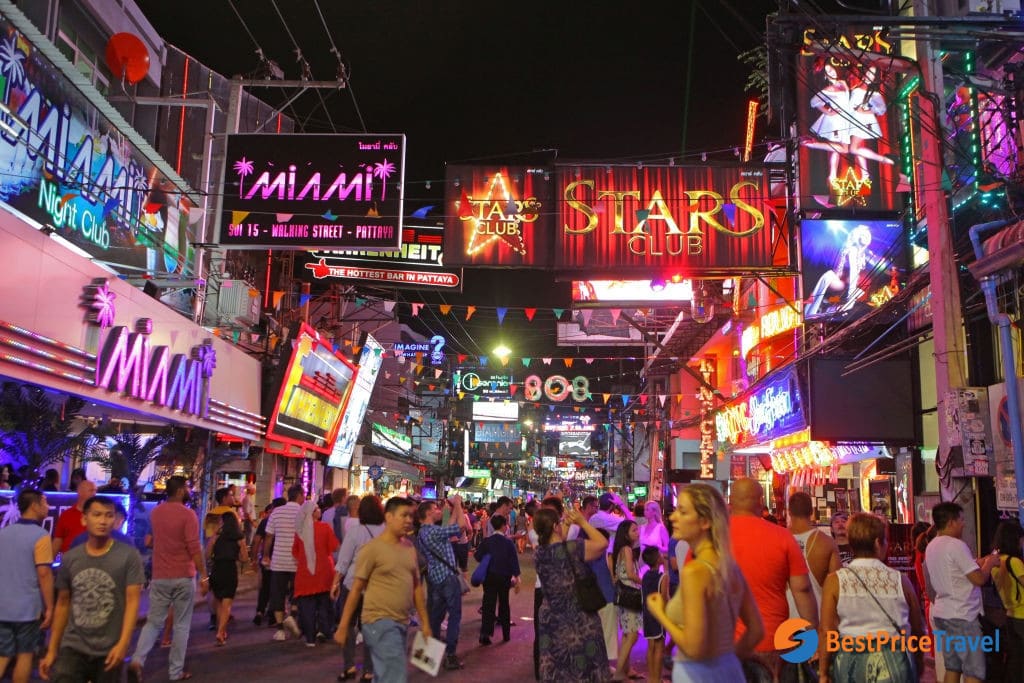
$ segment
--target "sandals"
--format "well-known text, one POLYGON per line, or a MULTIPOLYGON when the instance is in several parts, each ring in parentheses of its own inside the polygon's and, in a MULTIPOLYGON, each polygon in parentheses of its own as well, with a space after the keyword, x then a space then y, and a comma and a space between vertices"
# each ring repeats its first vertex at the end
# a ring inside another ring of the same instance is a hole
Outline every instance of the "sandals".
POLYGON ((218 633, 216 636, 216 646, 225 646, 228 637, 226 633, 218 633))
POLYGON ((339 683, 356 677, 357 669, 354 665, 337 676, 337 680, 339 683))

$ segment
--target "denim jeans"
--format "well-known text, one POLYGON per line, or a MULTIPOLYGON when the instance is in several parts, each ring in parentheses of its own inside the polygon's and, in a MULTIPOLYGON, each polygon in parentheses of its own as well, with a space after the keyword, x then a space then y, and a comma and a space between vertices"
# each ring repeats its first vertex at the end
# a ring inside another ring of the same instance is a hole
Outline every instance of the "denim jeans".
POLYGON ((318 632, 326 635, 332 633, 332 626, 331 622, 332 614, 330 597, 328 593, 320 593, 318 594, 301 596, 296 598, 298 609, 300 627, 307 643, 314 643, 318 632))
POLYGON ((120 663, 111 671, 104 671, 106 657, 102 655, 98 656, 88 655, 69 648, 62 647, 59 651, 51 672, 50 679, 51 683, 119 683, 122 667, 120 663))
POLYGON ((462 606, 462 593, 461 584, 457 576, 450 573, 441 584, 428 584, 428 613, 431 631, 435 638, 439 636, 446 613, 448 618, 445 641, 446 645, 446 655, 455 655, 460 631, 462 606))
POLYGON ((408 626, 389 619, 381 619, 371 623, 362 625, 362 633, 366 644, 369 648, 373 663, 374 683, 407 683, 407 673, 406 635, 408 626))
POLYGON ((142 629, 131 662, 144 666, 146 658, 161 635, 169 609, 173 608, 173 629, 172 644, 169 655, 169 677, 172 681, 180 679, 183 673, 195 597, 195 584, 193 578, 180 578, 176 579, 154 579, 150 584, 149 607, 145 624, 142 629))

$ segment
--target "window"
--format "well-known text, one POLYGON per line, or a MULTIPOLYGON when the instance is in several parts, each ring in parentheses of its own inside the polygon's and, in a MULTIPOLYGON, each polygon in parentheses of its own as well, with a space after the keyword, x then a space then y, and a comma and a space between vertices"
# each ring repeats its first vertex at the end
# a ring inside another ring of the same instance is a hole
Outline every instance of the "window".
POLYGON ((58 27, 55 43, 58 48, 75 66, 105 97, 108 93, 111 77, 108 71, 96 49, 90 44, 67 22, 66 17, 62 15, 58 27))

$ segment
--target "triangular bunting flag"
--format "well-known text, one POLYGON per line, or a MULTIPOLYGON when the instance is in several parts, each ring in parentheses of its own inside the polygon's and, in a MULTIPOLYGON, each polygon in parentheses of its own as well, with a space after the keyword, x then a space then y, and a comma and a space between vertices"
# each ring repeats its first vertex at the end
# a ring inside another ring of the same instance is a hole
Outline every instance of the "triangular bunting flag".
POLYGON ((311 298, 311 294, 300 294, 299 301, 299 306, 305 306, 309 302, 311 298))
POLYGON ((385 311, 389 313, 392 312, 397 302, 393 301, 386 300, 382 301, 383 307, 385 311))
POLYGON ((439 305, 439 309, 442 315, 448 315, 452 309, 452 305, 447 304, 439 305))
POLYGON ((257 333, 250 333, 250 339, 251 343, 256 343, 259 339, 259 334, 257 333))
POLYGON ((581 312, 583 320, 584 327, 589 326, 593 314, 593 310, 589 309, 583 309, 581 312))
POLYGON ((423 305, 422 303, 412 303, 411 306, 413 317, 418 316, 423 305))
POLYGON ((648 394, 642 394, 639 397, 640 404, 646 406, 648 398, 648 394))
POLYGON ((354 300, 355 304, 357 307, 361 307, 365 306, 366 302, 366 299, 362 297, 355 297, 354 300))
POLYGON ((439 379, 440 378, 442 374, 442 370, 440 369, 435 369, 435 379, 439 379))
POLYGON ((658 396, 659 403, 661 407, 664 407, 666 399, 666 395, 660 394, 658 396))
POLYGON ((503 321, 507 313, 507 307, 497 307, 496 311, 499 324, 503 324, 503 321))
POLYGON ((566 357, 568 358, 563 358, 563 361, 565 365, 565 367, 570 368, 572 367, 574 359, 570 358, 566 357))
POLYGON ((552 358, 548 357, 550 358, 542 358, 542 362, 546 365, 550 365, 552 360, 552 358))
POLYGON ((415 356, 417 365, 421 364, 423 359, 424 353, 422 352, 416 352, 415 356))
POLYGON ((399 379, 399 383, 401 384, 405 384, 407 378, 403 376, 400 376, 399 379))
POLYGON ((486 356, 480 356, 479 359, 479 364, 482 366, 487 366, 488 362, 488 357, 486 356))
POLYGON ((681 402, 682 398, 682 394, 677 394, 676 393, 675 398, 677 405, 681 402))
POLYGON ((613 325, 617 325, 621 313, 621 309, 617 309, 613 308, 614 309, 609 309, 612 319, 613 325))
POLYGON ((611 398, 611 394, 609 393, 604 393, 602 394, 605 405, 606 404, 607 404, 611 398))
POLYGON ((462 400, 465 396, 465 392, 459 391, 457 393, 459 400, 462 400))
POLYGON ((510 396, 514 397, 519 387, 519 385, 515 384, 511 384, 509 385, 510 391, 510 396))
POLYGON ((588 365, 593 364, 593 363, 595 359, 593 358, 585 358, 584 360, 588 365))
POLYGON ((627 394, 623 394, 621 398, 622 398, 622 402, 624 406, 627 405, 631 397, 631 395, 627 394))
POLYGON ((521 359, 524 367, 529 367, 530 365, 531 359, 532 361, 531 357, 524 357, 521 359))
POLYGON ((423 365, 417 365, 415 368, 415 373, 418 375, 422 374, 424 367, 423 365))
POLYGON ((390 372, 389 371, 385 371, 385 378, 389 380, 391 377, 392 376, 390 372))
POLYGON ((537 310, 536 308, 525 308, 524 311, 526 317, 528 321, 532 322, 537 310))
POLYGON ((554 308, 552 309, 555 319, 559 320, 564 312, 565 309, 559 308, 554 308))
POLYGON ((509 360, 508 356, 503 356, 499 358, 503 367, 507 367, 509 362, 509 360))
POLYGON ((468 321, 472 317, 476 310, 475 306, 469 305, 471 306, 467 306, 467 310, 465 320, 468 321))
POLYGON ((457 354, 457 359, 459 364, 461 364, 465 362, 468 356, 465 354, 457 354))

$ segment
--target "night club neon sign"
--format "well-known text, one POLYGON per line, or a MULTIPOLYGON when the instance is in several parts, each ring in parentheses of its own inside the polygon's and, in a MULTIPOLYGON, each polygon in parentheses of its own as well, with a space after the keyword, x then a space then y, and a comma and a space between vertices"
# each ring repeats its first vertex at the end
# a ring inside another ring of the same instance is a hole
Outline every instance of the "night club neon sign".
POLYGON ((143 318, 136 323, 135 332, 130 332, 126 326, 112 327, 97 357, 94 386, 124 394, 160 406, 165 406, 185 413, 206 417, 208 413, 209 393, 209 381, 216 366, 216 353, 210 338, 193 348, 190 354, 171 354, 167 346, 150 346, 149 337, 153 329, 152 320, 143 318))

